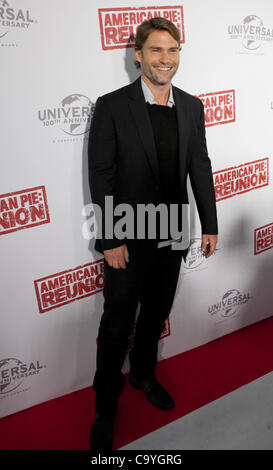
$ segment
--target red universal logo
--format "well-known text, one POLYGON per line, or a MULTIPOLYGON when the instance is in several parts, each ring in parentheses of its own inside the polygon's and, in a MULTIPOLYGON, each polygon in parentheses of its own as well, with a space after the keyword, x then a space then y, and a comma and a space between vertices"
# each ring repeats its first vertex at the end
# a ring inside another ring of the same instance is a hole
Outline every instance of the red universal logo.
POLYGON ((140 23, 155 17, 163 17, 173 22, 180 33, 181 43, 185 43, 184 30, 183 6, 150 6, 152 7, 129 8, 103 8, 98 10, 102 47, 103 50, 124 48, 130 47, 134 47, 136 30, 140 23))

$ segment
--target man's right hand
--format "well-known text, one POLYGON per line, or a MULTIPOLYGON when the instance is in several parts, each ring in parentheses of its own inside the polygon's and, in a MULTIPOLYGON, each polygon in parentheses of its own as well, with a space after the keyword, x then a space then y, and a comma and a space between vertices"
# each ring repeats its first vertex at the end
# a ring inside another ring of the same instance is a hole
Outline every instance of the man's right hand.
POLYGON ((105 250, 103 252, 106 260, 109 265, 110 266, 116 269, 120 268, 125 269, 126 269, 126 265, 124 261, 129 262, 129 253, 126 244, 125 244, 116 248, 105 250))

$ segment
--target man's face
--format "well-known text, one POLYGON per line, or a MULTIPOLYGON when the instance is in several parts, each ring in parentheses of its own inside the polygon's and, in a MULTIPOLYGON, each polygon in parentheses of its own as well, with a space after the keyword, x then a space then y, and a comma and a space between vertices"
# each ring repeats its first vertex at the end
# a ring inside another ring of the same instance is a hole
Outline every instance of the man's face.
POLYGON ((142 73, 155 85, 164 85, 171 82, 172 78, 176 72, 179 65, 179 47, 177 41, 172 37, 170 33, 164 30, 159 30, 150 33, 141 50, 135 50, 135 58, 140 64, 142 73))

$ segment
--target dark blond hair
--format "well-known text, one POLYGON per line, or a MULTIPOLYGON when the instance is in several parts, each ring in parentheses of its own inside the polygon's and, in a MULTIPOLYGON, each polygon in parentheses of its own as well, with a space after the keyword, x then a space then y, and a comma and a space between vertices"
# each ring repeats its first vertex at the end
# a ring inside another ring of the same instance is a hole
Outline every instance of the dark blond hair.
MULTIPOLYGON (((170 21, 162 17, 155 17, 140 24, 137 29, 135 43, 135 50, 141 50, 144 44, 148 37, 152 32, 156 30, 161 30, 166 31, 177 41, 180 51, 180 35, 178 30, 176 26, 170 21)), ((136 68, 140 68, 140 64, 138 61, 135 61, 136 68)))

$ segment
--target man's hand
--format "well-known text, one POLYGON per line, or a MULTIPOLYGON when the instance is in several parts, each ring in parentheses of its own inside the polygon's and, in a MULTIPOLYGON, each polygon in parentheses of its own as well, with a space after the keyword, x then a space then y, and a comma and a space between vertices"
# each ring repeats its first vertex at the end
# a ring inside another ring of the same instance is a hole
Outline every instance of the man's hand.
POLYGON ((129 253, 126 244, 124 244, 119 247, 107 250, 104 250, 104 255, 106 260, 109 265, 110 266, 117 269, 119 268, 126 269, 126 265, 124 261, 129 262, 129 253))
POLYGON ((203 256, 207 258, 211 256, 214 252, 216 248, 216 245, 218 240, 218 236, 216 235, 202 234, 202 244, 201 249, 202 247, 202 252, 203 256))

